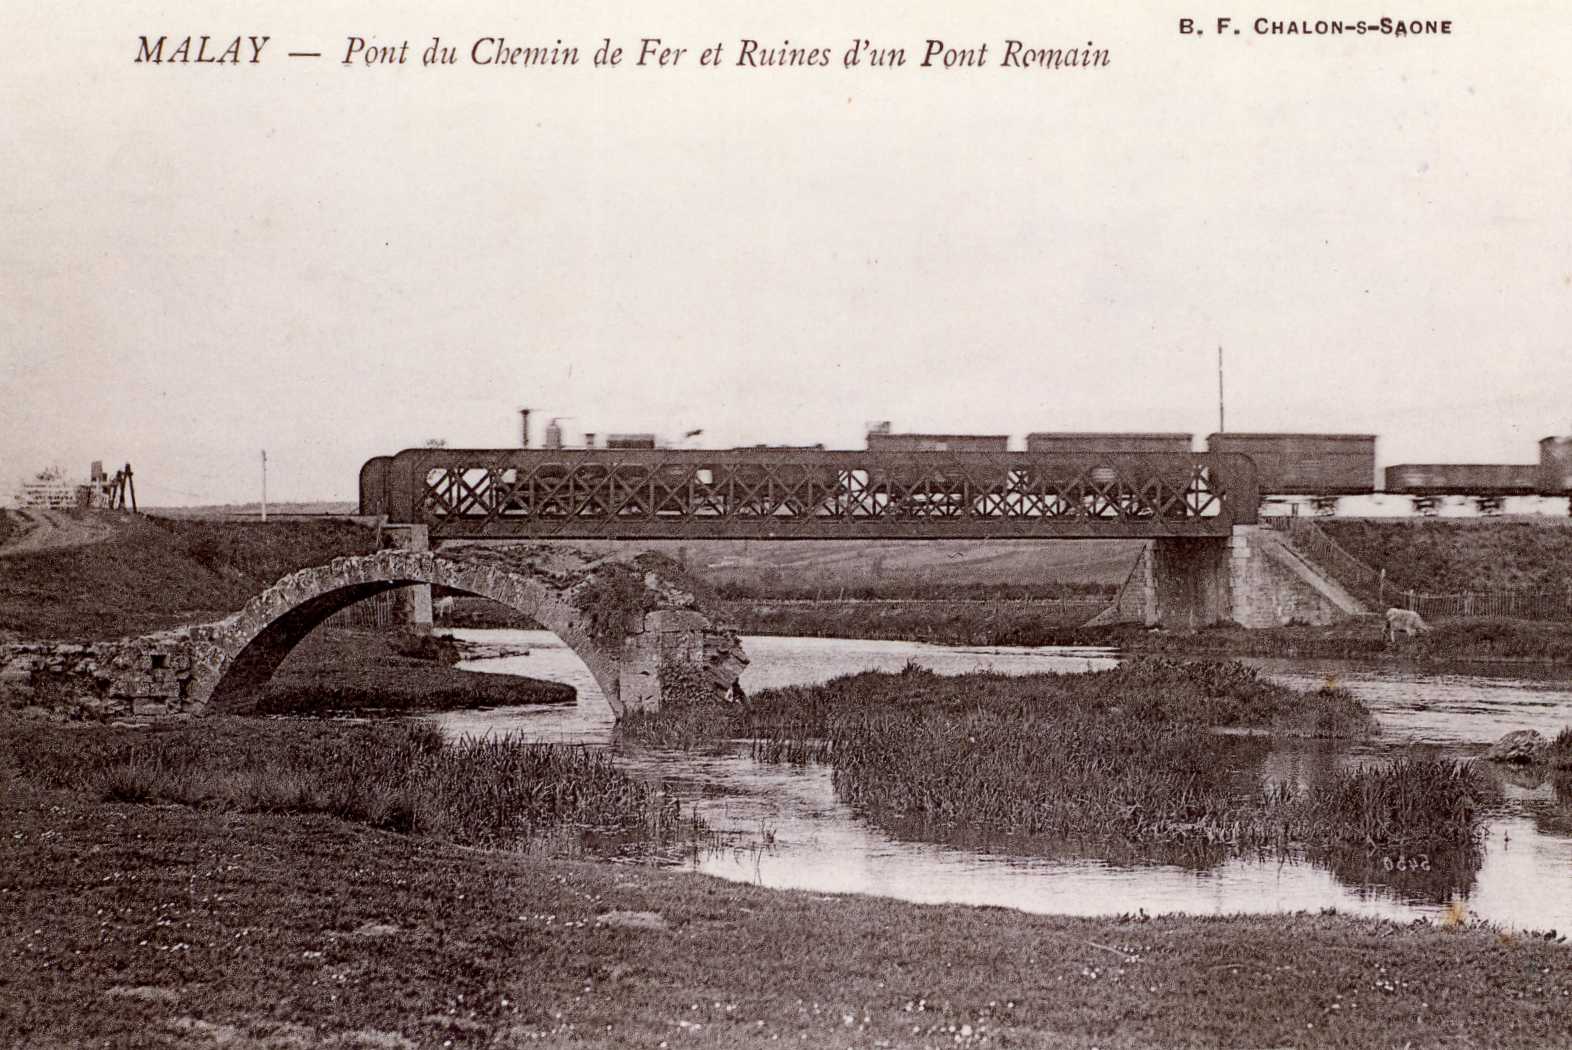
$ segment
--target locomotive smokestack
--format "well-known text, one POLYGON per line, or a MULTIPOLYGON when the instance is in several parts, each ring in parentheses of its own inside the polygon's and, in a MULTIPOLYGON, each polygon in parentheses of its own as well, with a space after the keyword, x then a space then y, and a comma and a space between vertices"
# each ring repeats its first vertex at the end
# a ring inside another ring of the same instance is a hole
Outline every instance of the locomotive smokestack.
POLYGON ((529 419, 531 410, 527 408, 522 408, 519 410, 521 418, 521 447, 526 449, 530 447, 529 419))

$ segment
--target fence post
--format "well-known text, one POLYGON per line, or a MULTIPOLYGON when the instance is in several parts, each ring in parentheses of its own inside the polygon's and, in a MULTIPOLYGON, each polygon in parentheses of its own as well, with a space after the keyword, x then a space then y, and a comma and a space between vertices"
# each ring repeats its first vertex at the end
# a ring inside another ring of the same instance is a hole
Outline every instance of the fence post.
POLYGON ((1410 588, 1407 594, 1407 607, 1411 612, 1417 609, 1414 589, 1410 588))

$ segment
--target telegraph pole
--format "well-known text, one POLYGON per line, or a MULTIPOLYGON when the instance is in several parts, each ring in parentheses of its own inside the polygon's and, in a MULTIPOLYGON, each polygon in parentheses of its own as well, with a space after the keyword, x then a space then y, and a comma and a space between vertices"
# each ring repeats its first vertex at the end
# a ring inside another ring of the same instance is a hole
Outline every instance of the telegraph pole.
POLYGON ((261 452, 261 507, 260 520, 265 523, 267 519, 267 454, 264 448, 261 452))
POLYGON ((1226 432, 1224 404, 1224 382, 1223 359, 1223 349, 1219 344, 1217 357, 1218 365, 1218 397, 1219 419, 1218 429, 1220 434, 1226 432))

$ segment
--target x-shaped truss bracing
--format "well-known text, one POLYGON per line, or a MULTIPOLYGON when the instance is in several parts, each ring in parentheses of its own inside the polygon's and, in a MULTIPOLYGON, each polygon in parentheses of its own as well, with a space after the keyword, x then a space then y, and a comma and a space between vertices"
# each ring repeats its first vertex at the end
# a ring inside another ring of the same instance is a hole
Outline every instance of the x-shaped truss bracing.
POLYGON ((1225 536, 1233 524, 1253 521, 1258 497, 1253 463, 1240 455, 1163 453, 859 452, 804 450, 473 450, 419 449, 385 459, 386 466, 362 471, 362 484, 378 484, 391 521, 428 524, 434 537, 864 538, 1225 536))

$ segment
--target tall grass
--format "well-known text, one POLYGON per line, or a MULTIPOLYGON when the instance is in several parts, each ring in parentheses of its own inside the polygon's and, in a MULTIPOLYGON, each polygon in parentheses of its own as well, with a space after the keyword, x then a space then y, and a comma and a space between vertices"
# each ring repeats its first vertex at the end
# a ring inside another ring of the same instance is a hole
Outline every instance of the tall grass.
POLYGON ((345 724, 212 718, 177 728, 127 731, 103 727, 65 728, 15 723, 0 739, 0 767, 48 786, 79 790, 113 802, 167 802, 245 812, 319 813, 354 822, 470 844, 520 844, 561 828, 593 829, 658 840, 676 828, 677 801, 619 771, 605 753, 499 738, 445 742, 435 727, 420 723, 345 724))
POLYGON ((1320 844, 1334 847, 1370 845, 1388 849, 1469 849, 1476 844, 1481 803, 1493 794, 1487 779, 1469 763, 1421 757, 1401 757, 1387 763, 1338 773, 1311 788, 1294 806, 1298 821, 1313 830, 1320 844))
POLYGON ((1562 770, 1572 770, 1572 725, 1564 728, 1553 738, 1545 755, 1545 760, 1553 769, 1562 770))

